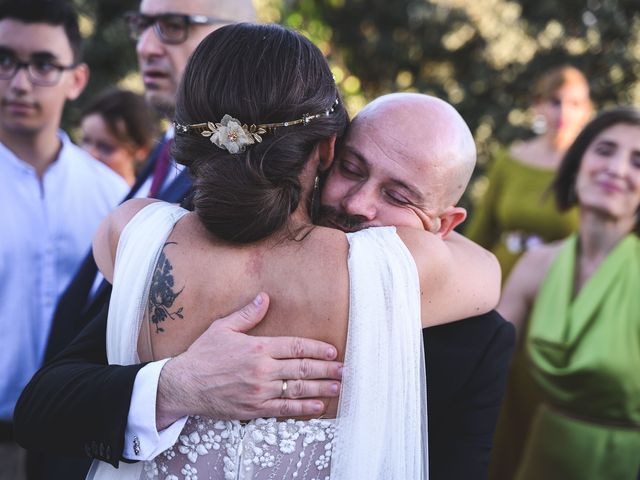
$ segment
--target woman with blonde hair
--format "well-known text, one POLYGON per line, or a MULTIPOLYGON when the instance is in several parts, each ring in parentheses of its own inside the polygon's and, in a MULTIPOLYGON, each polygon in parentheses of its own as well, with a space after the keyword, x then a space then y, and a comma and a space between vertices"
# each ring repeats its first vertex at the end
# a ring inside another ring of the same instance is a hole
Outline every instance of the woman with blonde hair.
POLYGON ((591 115, 592 110, 588 81, 582 72, 572 66, 562 66, 548 71, 541 75, 533 89, 534 128, 539 134, 528 140, 514 143, 510 148, 498 150, 488 172, 488 188, 485 196, 473 213, 465 233, 468 237, 496 254, 500 263, 505 281, 518 258, 529 248, 566 237, 577 228, 577 215, 575 211, 558 212, 552 200, 546 193, 564 154, 591 115))

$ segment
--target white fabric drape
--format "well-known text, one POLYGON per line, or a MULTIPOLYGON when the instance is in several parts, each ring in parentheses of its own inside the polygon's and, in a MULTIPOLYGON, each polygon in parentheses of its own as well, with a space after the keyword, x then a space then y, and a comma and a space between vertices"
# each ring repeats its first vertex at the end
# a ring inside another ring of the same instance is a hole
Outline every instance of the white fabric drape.
MULTIPOLYGON (((139 362, 137 351, 137 341, 141 323, 145 312, 151 281, 158 257, 166 240, 176 223, 187 211, 177 206, 156 201, 139 211, 124 228, 119 240, 114 269, 114 279, 108 315, 107 332, 107 355, 109 364, 128 365, 139 362)), ((106 463, 94 460, 86 480, 138 480, 142 472, 143 462, 129 464, 120 461, 118 470, 106 463)))
POLYGON ((411 255, 392 227, 370 229, 349 235, 350 313, 344 372, 337 419, 336 438, 331 468, 331 480, 367 479, 372 480, 418 480, 428 478, 427 404, 425 367, 420 315, 420 285, 415 263, 411 255))

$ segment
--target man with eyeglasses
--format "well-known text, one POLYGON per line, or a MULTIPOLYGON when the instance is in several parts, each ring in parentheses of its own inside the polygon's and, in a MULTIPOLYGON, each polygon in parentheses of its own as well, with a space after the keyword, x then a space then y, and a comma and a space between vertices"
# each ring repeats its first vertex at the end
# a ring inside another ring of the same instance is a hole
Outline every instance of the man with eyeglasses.
POLYGON ((14 407, 21 390, 41 364, 56 303, 81 262, 99 222, 122 199, 128 187, 120 177, 73 144, 65 133, 58 128, 65 102, 79 96, 88 81, 88 68, 80 61, 81 40, 75 12, 59 1, 6 0, 0 3, 0 178, 4 184, 0 191, 0 210, 5 226, 0 243, 0 401, 0 479, 24 479, 24 453, 14 441, 12 424, 14 407))
MULTIPOLYGON (((180 421, 160 433, 155 428, 164 428, 169 423, 155 417, 155 389, 146 387, 157 384, 166 362, 154 362, 146 366, 110 367, 110 377, 120 376, 123 392, 130 388, 135 378, 132 406, 129 410, 130 398, 112 388, 103 390, 99 377, 100 363, 104 364, 106 317, 110 288, 104 284, 95 288, 96 265, 91 256, 86 259, 58 305, 47 351, 47 358, 51 359, 70 342, 86 324, 86 329, 58 359, 73 357, 75 351, 96 352, 85 368, 68 370, 70 382, 61 389, 57 374, 48 375, 46 366, 38 376, 36 391, 31 395, 28 387, 16 411, 19 439, 31 447, 73 455, 78 453, 114 464, 123 459, 135 461, 145 459, 167 439, 173 444, 173 432, 182 429, 180 421), (76 380, 97 378, 85 392, 78 394, 76 380), (56 423, 58 417, 69 418, 69 412, 77 421, 72 425, 56 423), (109 420, 127 419, 127 425, 110 425, 109 420)), ((200 343, 203 350, 198 358, 211 358, 209 369, 199 368, 211 385, 204 409, 224 418, 251 418, 266 416, 318 414, 319 397, 337 396, 338 392, 333 390, 334 381, 312 379, 339 379, 341 366, 336 362, 318 362, 311 358, 330 360, 335 358, 335 349, 329 345, 308 339, 251 337, 243 333, 257 323, 256 315, 234 313, 226 322, 217 321, 200 343), (280 398, 280 391, 274 393, 264 386, 295 378, 289 398, 280 398)), ((243 21, 255 21, 255 11, 250 0, 142 0, 139 12, 129 13, 125 18, 136 46, 147 101, 169 119, 173 116, 177 88, 189 56, 207 34, 225 24, 243 21)), ((173 133, 167 133, 130 193, 130 197, 153 196, 171 202, 179 202, 191 186, 188 177, 171 160, 163 168, 161 158, 168 159, 166 146, 173 133)), ((71 459, 63 461, 49 457, 37 478, 83 479, 89 464, 79 465, 71 459)), ((158 395, 178 396, 175 390, 168 392, 159 388, 158 395)))

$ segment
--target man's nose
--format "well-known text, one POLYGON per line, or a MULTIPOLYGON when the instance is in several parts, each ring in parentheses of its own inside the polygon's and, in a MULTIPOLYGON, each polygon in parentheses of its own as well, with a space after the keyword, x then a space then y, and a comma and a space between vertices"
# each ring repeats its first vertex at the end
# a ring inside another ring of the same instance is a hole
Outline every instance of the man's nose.
POLYGON ((20 91, 27 91, 32 87, 32 83, 28 76, 26 68, 18 68, 13 77, 9 80, 10 86, 13 90, 20 91))
POLYGON ((372 190, 362 186, 351 191, 343 198, 342 205, 344 212, 352 216, 360 216, 369 221, 375 220, 377 213, 377 203, 374 192, 372 190))
POLYGON ((145 58, 162 55, 164 51, 164 48, 162 43, 155 32, 152 24, 141 33, 136 46, 136 50, 139 56, 145 58))

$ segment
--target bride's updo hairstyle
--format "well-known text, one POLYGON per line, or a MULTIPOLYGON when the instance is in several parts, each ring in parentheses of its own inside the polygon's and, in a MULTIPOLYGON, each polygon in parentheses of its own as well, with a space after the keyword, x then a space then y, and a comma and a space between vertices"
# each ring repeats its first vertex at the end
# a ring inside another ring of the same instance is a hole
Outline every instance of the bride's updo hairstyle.
POLYGON ((207 229, 219 238, 238 243, 247 243, 261 239, 286 226, 291 213, 308 198, 304 198, 299 177, 312 152, 320 140, 336 135, 339 139, 346 130, 348 118, 341 101, 330 69, 320 50, 302 35, 277 25, 235 24, 222 27, 211 33, 196 49, 186 67, 178 93, 176 111, 176 135, 173 151, 176 161, 189 167, 194 180, 193 207, 207 229), (219 147, 198 131, 180 128, 204 123, 221 124, 226 114, 247 126, 289 122, 306 117, 314 117, 307 122, 270 129, 260 135, 261 139, 233 153, 234 147, 219 147))

